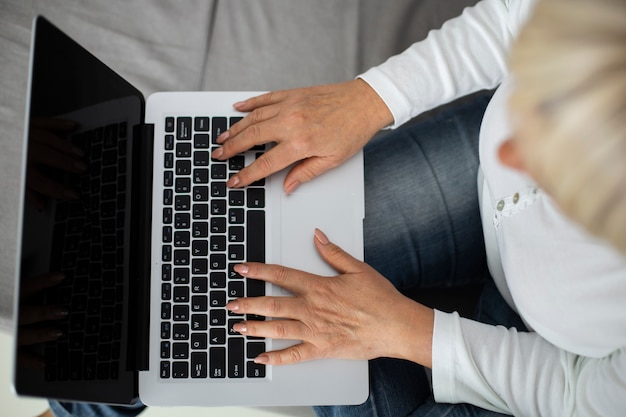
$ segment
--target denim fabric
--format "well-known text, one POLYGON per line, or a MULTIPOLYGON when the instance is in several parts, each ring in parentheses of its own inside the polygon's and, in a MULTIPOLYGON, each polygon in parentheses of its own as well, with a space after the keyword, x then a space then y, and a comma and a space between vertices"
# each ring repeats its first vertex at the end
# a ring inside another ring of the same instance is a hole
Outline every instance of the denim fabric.
POLYGON ((146 408, 143 404, 139 403, 133 406, 114 406, 99 404, 61 402, 50 400, 49 403, 51 410, 56 417, 133 417, 141 413, 146 408))
MULTIPOLYGON (((487 282, 480 299, 475 319, 488 323, 523 328, 521 321, 501 297, 488 275, 477 196, 478 140, 483 113, 490 98, 490 94, 482 94, 449 108, 422 122, 402 128, 367 146, 365 150, 366 209, 365 232, 365 260, 391 281, 400 290, 413 290, 421 288, 443 288, 487 282)), ((370 362, 370 397, 363 405, 355 406, 314 407, 318 417, 357 417, 479 416, 484 417, 502 415, 467 404, 435 404, 425 369, 410 362, 377 359, 370 362)))

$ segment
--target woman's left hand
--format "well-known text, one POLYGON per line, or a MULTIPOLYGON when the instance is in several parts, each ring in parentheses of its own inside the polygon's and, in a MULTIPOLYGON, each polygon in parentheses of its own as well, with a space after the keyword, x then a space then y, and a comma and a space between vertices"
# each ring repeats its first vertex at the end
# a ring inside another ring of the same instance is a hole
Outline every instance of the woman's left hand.
POLYGON ((252 263, 236 265, 235 270, 246 278, 266 281, 277 285, 293 293, 294 297, 263 297, 243 298, 229 302, 227 309, 242 314, 253 314, 277 318, 265 321, 246 321, 236 324, 232 329, 247 336, 258 336, 279 339, 297 339, 303 342, 282 350, 263 353, 256 358, 257 363, 276 365, 293 363, 322 358, 335 358, 365 360, 383 356, 409 359, 430 367, 431 360, 433 311, 405 297, 384 277, 368 265, 354 258, 332 243, 321 231, 315 230, 315 244, 320 254, 340 275, 332 277, 324 277, 276 265, 252 263))

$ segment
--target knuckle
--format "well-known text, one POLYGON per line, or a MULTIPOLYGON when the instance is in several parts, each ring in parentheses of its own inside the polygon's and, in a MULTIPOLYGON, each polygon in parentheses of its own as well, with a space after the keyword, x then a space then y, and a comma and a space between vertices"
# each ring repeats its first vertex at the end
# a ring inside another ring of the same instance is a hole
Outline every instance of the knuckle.
POLYGON ((271 316, 275 317, 279 317, 279 315, 282 309, 280 299, 276 298, 270 298, 268 304, 267 309, 271 316))
POLYGON ((301 362, 303 358, 302 352, 299 344, 289 349, 286 353, 288 354, 289 360, 289 361, 294 363, 301 362))
POLYGON ((287 335, 287 331, 286 327, 283 322, 277 321, 276 320, 274 330, 276 338, 277 338, 281 339, 286 337, 287 335))

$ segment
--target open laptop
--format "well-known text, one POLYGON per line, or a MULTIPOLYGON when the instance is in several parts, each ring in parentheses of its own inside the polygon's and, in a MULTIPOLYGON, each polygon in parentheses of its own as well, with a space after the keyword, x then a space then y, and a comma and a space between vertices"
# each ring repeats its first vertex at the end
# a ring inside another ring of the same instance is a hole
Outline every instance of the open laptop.
POLYGON ((361 154, 288 196, 281 190, 285 171, 240 190, 226 189, 225 180, 266 150, 258 147, 223 163, 209 159, 216 136, 243 117, 231 105, 258 92, 178 92, 153 94, 146 103, 140 92, 43 17, 34 19, 24 150, 16 295, 16 338, 14 388, 18 394, 74 401, 127 404, 140 400, 149 405, 294 405, 352 404, 364 402, 369 392, 366 361, 323 360, 278 367, 256 365, 252 359, 262 352, 282 348, 297 342, 244 337, 231 330, 233 324, 242 319, 272 320, 264 317, 242 317, 225 311, 225 303, 240 296, 287 295, 284 290, 255 280, 244 280, 231 267, 245 261, 276 263, 328 276, 334 273, 317 254, 313 242, 313 228, 318 227, 354 256, 362 259, 363 179, 361 154), (55 315, 41 316, 42 311, 56 311, 55 315))

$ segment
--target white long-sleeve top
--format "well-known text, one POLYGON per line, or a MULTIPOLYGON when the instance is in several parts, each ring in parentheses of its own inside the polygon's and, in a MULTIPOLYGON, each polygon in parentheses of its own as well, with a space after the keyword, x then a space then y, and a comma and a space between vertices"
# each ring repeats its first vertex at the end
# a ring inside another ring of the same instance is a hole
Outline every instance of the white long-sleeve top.
POLYGON ((506 168, 498 162, 496 150, 510 135, 506 105, 509 90, 507 59, 509 47, 531 9, 532 1, 484 0, 407 50, 360 76, 381 96, 394 116, 394 128, 427 110, 471 92, 500 85, 487 109, 481 126, 479 194, 489 268, 501 293, 532 330, 528 333, 483 324, 436 310, 432 352, 434 396, 438 402, 468 402, 485 408, 518 416, 626 416, 626 259, 606 243, 591 236, 563 215, 548 195, 544 194, 528 176, 506 168))

